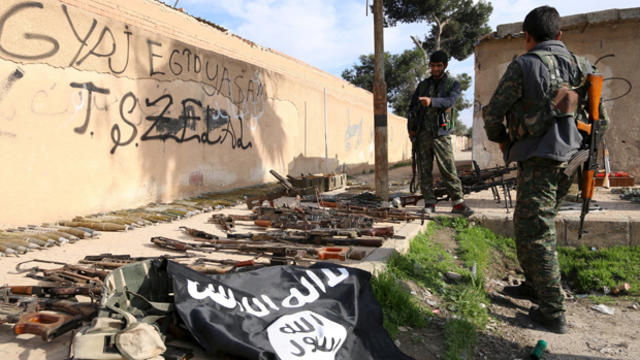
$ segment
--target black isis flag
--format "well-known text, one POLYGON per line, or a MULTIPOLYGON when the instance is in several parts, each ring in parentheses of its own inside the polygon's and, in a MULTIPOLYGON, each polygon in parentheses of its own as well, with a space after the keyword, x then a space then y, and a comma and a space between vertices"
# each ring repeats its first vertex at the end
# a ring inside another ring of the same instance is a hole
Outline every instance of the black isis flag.
POLYGON ((309 267, 291 266, 273 266, 250 271, 210 276, 204 275, 175 262, 168 262, 167 270, 172 279, 176 309, 191 333, 210 354, 221 352, 247 359, 313 360, 382 359, 398 360, 412 359, 399 350, 382 326, 382 311, 373 294, 370 284, 370 274, 362 270, 326 263, 318 263, 309 267))

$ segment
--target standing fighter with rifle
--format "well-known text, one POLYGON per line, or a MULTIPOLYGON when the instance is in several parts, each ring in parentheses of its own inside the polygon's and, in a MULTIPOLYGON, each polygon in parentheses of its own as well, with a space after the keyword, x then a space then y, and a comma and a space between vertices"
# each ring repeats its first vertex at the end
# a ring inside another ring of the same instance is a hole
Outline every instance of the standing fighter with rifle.
POLYGON ((515 236, 518 260, 524 272, 525 282, 518 286, 507 286, 502 291, 509 296, 530 299, 540 306, 530 308, 529 316, 532 321, 555 333, 568 333, 556 246, 555 218, 562 199, 568 192, 574 173, 564 171, 581 148, 588 147, 587 156, 591 155, 584 170, 583 193, 584 198, 583 219, 591 196, 598 142, 609 121, 600 102, 601 77, 593 75, 598 71, 586 59, 569 52, 561 40, 560 20, 557 9, 543 5, 533 10, 526 16, 522 26, 526 53, 510 63, 489 103, 483 110, 485 129, 489 140, 499 143, 506 162, 518 162, 517 198, 514 216, 515 236), (583 124, 587 119, 587 110, 592 124, 583 124), (588 91, 590 106, 585 106, 588 91), (507 115, 507 127, 502 123, 507 115))
POLYGON ((431 76, 421 81, 418 85, 411 99, 408 118, 408 131, 412 144, 412 169, 414 173, 411 186, 412 193, 417 189, 415 182, 415 164, 418 163, 420 189, 425 201, 424 212, 428 215, 434 212, 437 199, 433 190, 433 178, 432 174, 434 157, 438 165, 448 196, 452 203, 451 213, 460 214, 467 217, 473 214, 473 210, 465 204, 461 181, 457 174, 450 134, 453 124, 453 108, 460 95, 460 83, 445 72, 448 64, 448 56, 442 49, 432 53, 429 62, 431 76))

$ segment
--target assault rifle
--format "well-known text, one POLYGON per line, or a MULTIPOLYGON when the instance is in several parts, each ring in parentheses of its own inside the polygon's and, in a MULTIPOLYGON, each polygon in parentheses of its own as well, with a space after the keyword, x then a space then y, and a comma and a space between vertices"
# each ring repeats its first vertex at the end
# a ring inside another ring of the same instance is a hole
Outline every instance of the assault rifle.
MULTIPOLYGON (((292 256, 299 258, 304 256, 311 257, 321 260, 336 259, 344 261, 348 256, 352 249, 345 246, 329 246, 317 248, 308 246, 274 244, 274 243, 255 244, 233 240, 213 240, 204 244, 199 244, 189 243, 164 237, 158 236, 151 238, 151 242, 157 246, 183 252, 194 251, 209 253, 216 251, 231 251, 235 252, 259 254, 271 253, 275 257, 283 257, 292 256)), ((263 240, 261 239, 253 239, 253 235, 251 235, 252 240, 263 240)))
POLYGON ((581 194, 583 201, 578 232, 578 239, 582 239, 584 220, 589 211, 589 204, 593 196, 595 184, 595 174, 599 167, 597 162, 598 144, 601 137, 599 108, 603 81, 603 75, 588 74, 586 79, 589 83, 588 92, 588 102, 587 106, 589 114, 588 124, 577 120, 577 127, 584 134, 583 148, 574 156, 565 170, 566 176, 572 176, 575 170, 582 165, 582 175, 580 183, 581 190, 581 194))

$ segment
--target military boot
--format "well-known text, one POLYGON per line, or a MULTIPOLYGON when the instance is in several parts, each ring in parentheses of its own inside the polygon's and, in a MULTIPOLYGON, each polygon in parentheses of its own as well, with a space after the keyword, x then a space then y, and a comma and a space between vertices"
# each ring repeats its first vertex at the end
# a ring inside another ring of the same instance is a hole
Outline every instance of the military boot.
POLYGON ((552 332, 560 334, 564 334, 568 333, 568 328, 565 315, 563 312, 560 316, 554 318, 548 317, 542 313, 538 307, 531 307, 529 311, 529 317, 535 324, 539 325, 552 332))
POLYGON ((474 214, 474 211, 467 205, 463 202, 462 202, 458 204, 457 204, 452 207, 451 213, 464 215, 464 217, 468 217, 474 214))

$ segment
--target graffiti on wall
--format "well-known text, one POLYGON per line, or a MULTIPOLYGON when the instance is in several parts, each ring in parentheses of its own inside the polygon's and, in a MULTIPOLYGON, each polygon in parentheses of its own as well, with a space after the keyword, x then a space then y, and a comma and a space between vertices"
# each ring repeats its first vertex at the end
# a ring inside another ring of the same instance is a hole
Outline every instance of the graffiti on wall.
MULTIPOLYGON (((633 88, 633 85, 631 81, 624 77, 612 77, 607 77, 603 79, 604 82, 609 83, 608 87, 613 88, 620 91, 611 95, 607 98, 603 98, 601 102, 608 102, 618 100, 625 97, 630 94, 633 88)), ((474 113, 480 113, 484 105, 477 99, 475 99, 473 109, 474 113)), ((607 54, 600 57, 593 64, 596 65, 603 60, 610 58, 615 57, 615 54, 611 53, 612 54, 607 54)))
MULTIPOLYGON (((53 115, 72 111, 74 120, 77 114, 82 114, 82 120, 72 128, 77 135, 85 135, 92 121, 104 121, 105 112, 111 124, 110 137, 113 145, 109 151, 113 154, 119 148, 147 141, 173 141, 177 143, 196 142, 208 145, 230 144, 231 148, 245 150, 253 146, 246 138, 245 127, 252 131, 264 112, 265 92, 260 70, 250 71, 243 69, 236 73, 223 63, 224 58, 214 53, 201 51, 175 41, 168 45, 159 40, 136 33, 129 25, 121 24, 122 30, 115 30, 114 26, 69 9, 65 4, 53 5, 47 1, 23 1, 0 11, 0 54, 17 60, 40 63, 55 57, 68 56, 62 64, 83 71, 89 62, 93 62, 92 67, 101 66, 113 75, 122 76, 134 73, 133 64, 146 64, 145 78, 166 81, 168 75, 173 80, 195 81, 196 95, 179 95, 168 86, 161 95, 137 94, 129 90, 120 95, 95 81, 72 81, 67 84, 73 93, 70 106, 56 110, 40 108, 34 105, 54 91, 64 91, 61 86, 38 90, 33 96, 32 111, 40 115, 53 115), (22 26, 21 21, 45 11, 49 14, 58 11, 61 24, 72 36, 61 37, 58 32, 22 26), (117 111, 109 111, 109 104, 118 104, 117 111), (97 118, 96 109, 105 111, 97 118), (98 98, 106 104, 99 108, 98 98), (136 48, 136 41, 145 45, 136 48), (21 36, 24 40, 16 43, 21 36)), ((1 84, 5 94, 15 81, 25 75, 17 69, 14 74, 1 84)))
MULTIPOLYGON (((627 79, 623 77, 609 77, 604 79, 605 82, 613 83, 612 87, 617 87, 622 86, 623 90, 620 94, 616 94, 608 98, 601 100, 604 102, 617 100, 622 98, 628 95, 632 91, 633 87, 632 83, 627 79)), ((615 57, 615 54, 607 54, 602 56, 595 61, 593 65, 597 65, 601 61, 607 58, 615 57)))
POLYGON ((347 151, 351 150, 352 148, 356 148, 360 146, 362 140, 363 124, 363 119, 361 118, 359 123, 351 124, 350 119, 348 114, 347 121, 347 127, 344 135, 345 149, 347 151), (352 143, 355 139, 355 144, 352 145, 352 143))

